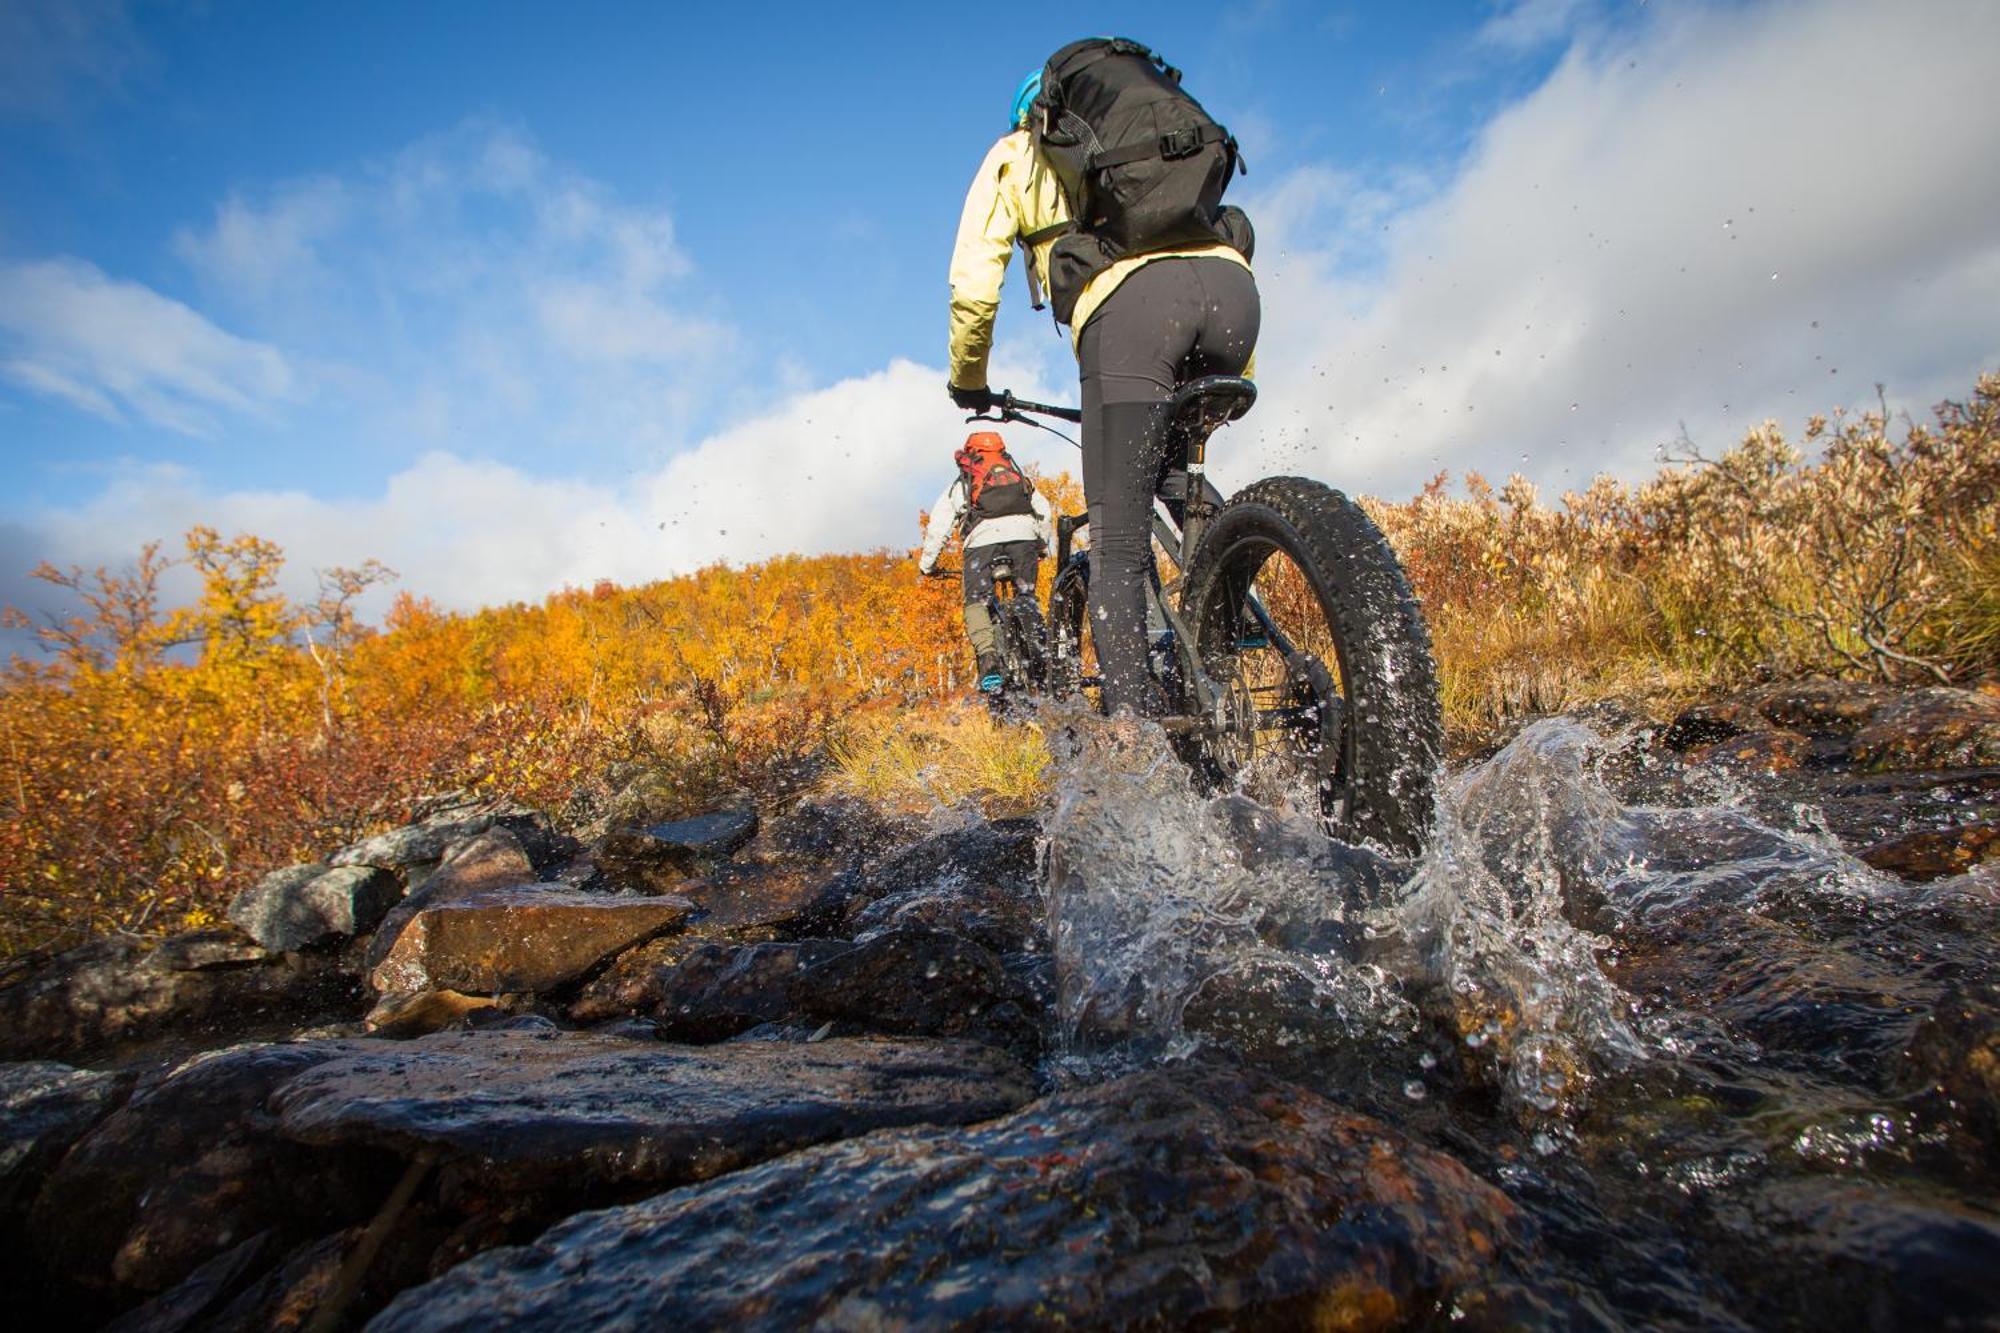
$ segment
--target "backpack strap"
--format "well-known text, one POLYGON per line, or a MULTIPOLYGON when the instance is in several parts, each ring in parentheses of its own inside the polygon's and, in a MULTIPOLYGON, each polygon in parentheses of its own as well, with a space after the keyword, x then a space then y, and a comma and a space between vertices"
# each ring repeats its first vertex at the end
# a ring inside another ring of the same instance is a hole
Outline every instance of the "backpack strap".
POLYGON ((1122 148, 1095 153, 1090 156, 1090 168, 1095 169, 1110 168, 1154 157, 1170 160, 1191 156, 1209 144, 1230 142, 1230 136, 1220 125, 1210 124, 1205 126, 1184 128, 1159 136, 1157 140, 1128 145, 1122 148))
POLYGON ((1038 311, 1044 309, 1047 303, 1035 269, 1034 248, 1044 242, 1077 230, 1075 222, 1065 221, 1049 225, 1017 237, 1023 253, 1026 278, 1029 290, 1031 308, 1038 311))

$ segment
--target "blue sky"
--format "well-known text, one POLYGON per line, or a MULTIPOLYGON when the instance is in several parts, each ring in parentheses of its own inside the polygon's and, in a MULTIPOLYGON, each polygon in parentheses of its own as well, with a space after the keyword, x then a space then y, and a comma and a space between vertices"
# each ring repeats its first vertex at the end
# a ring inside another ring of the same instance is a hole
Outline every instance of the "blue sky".
MULTIPOLYGON (((1767 415, 1789 420, 1888 390, 1918 409, 1999 365, 2000 111, 1978 54, 2000 48, 2000 8, 1972 0, 1723 4, 1515 0, 1504 3, 1083 5, 1053 21, 934 5, 157 4, 0 0, 0 455, 13 482, 0 502, 0 598, 34 560, 114 562, 195 522, 259 531, 292 549, 296 568, 386 558, 409 588, 466 607, 607 576, 631 582, 715 559, 907 543, 961 424, 941 395, 944 267, 962 192, 1022 71, 1084 31, 1122 31, 1158 46, 1244 142, 1253 173, 1235 189, 1260 226, 1265 404, 1231 436, 1225 481, 1281 467, 1396 496, 1439 468, 1520 471, 1555 489, 1605 469, 1636 478, 1683 426, 1709 448, 1767 415)), ((1067 350, 1012 289, 995 376, 1050 395, 1074 393, 1067 350)), ((1030 436, 1022 451, 1061 466, 1062 446, 1030 436)))

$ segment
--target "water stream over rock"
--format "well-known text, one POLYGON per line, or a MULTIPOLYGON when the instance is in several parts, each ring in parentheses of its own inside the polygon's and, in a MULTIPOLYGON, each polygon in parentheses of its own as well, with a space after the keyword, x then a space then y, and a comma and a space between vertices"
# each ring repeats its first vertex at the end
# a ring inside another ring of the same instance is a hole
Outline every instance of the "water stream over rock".
POLYGON ((1916 885, 1873 869, 1843 848, 1814 799, 1827 774, 1745 776, 1680 762, 1646 729, 1618 732, 1564 717, 1537 723, 1448 785, 1431 851, 1410 865, 1323 839, 1309 821, 1231 796, 1200 798, 1155 732, 1054 725, 1060 777, 1045 850, 1063 1045, 1050 1064, 1061 1080, 1233 1052, 1474 1163, 1536 1221, 1559 1281, 1594 1316, 1649 1324, 1988 1327, 2000 1317, 2000 1215, 1995 1209, 1996 1014, 2000 1014, 2000 876, 1994 869, 1916 885))

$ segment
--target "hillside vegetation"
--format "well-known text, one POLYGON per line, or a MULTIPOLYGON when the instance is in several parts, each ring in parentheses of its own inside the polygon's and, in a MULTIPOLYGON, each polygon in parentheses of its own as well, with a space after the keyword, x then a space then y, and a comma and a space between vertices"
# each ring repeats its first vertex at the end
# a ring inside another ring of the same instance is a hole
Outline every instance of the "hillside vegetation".
MULTIPOLYGON (((277 591, 284 553, 272 541, 196 528, 171 560, 152 545, 124 572, 42 569, 36 575, 75 594, 78 615, 32 627, 47 652, 10 662, 0 690, 0 953, 54 946, 106 931, 159 931, 209 923, 250 880, 405 816, 423 794, 456 787, 503 791, 576 821, 589 818, 611 775, 639 764, 670 776, 692 810, 733 791, 771 798, 817 778, 835 755, 850 785, 880 797, 907 786, 949 800, 1000 788, 1013 800, 1036 782, 1035 745, 977 718, 898 729, 897 716, 960 696, 967 677, 956 585, 917 580, 906 552, 777 559, 741 569, 718 566, 639 588, 565 589, 542 601, 452 615, 404 592, 378 630, 355 620, 354 600, 392 574, 378 565, 321 572, 321 596, 301 606, 277 591), (162 606, 161 576, 178 561, 200 576, 200 595, 186 606, 162 606), (917 775, 940 750, 971 753, 929 786, 917 775)), ((2000 673, 2000 374, 1919 424, 1869 410, 1811 419, 1795 444, 1769 423, 1715 460, 1688 456, 1638 487, 1603 479, 1551 506, 1518 478, 1497 489, 1473 475, 1455 497, 1440 479, 1405 504, 1370 503, 1424 599, 1443 673, 1448 725, 1462 745, 1509 719, 1614 695, 1684 697, 1760 675, 1813 673, 1972 684, 2000 673)), ((1078 488, 1066 476, 1043 483, 1060 507, 1075 512, 1078 488)))

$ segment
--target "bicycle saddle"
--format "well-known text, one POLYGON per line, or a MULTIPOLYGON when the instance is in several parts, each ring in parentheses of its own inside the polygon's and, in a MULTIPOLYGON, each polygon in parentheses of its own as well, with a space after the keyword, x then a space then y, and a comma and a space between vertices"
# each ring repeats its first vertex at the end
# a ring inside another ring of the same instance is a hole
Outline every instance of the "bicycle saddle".
POLYGON ((1198 438, 1204 438, 1222 425, 1239 418, 1249 410, 1257 396, 1256 386, 1250 381, 1237 376, 1211 375, 1192 380, 1178 388, 1169 401, 1169 419, 1174 426, 1198 438))

